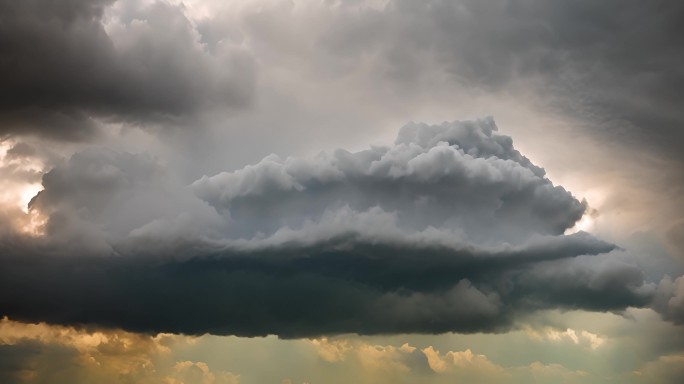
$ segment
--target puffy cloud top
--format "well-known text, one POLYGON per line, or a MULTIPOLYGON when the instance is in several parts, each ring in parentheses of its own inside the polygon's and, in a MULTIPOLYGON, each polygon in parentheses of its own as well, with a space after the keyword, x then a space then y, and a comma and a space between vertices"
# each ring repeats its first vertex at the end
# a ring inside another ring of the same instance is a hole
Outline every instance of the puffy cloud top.
POLYGON ((410 230, 424 230, 428 228, 441 228, 463 233, 472 242, 517 242, 535 234, 562 234, 582 216, 586 206, 561 187, 555 186, 543 176, 545 172, 515 150, 510 137, 498 134, 493 118, 474 121, 446 123, 438 126, 410 124, 402 128, 394 146, 373 148, 355 153, 339 150, 331 154, 323 154, 311 159, 268 157, 255 165, 198 180, 191 186, 196 194, 240 223, 242 234, 271 233, 284 225, 297 226, 307 220, 317 221, 330 208, 348 207, 360 213, 374 207, 396 214, 398 227, 410 230))

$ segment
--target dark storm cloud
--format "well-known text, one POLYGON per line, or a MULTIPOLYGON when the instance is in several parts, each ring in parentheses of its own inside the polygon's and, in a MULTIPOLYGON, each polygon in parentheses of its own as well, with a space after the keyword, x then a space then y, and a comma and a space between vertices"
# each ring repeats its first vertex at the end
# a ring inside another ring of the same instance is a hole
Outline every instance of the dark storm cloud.
POLYGON ((227 43, 210 53, 200 44, 192 23, 185 17, 182 8, 160 2, 142 7, 131 7, 125 19, 110 20, 110 28, 107 32, 102 23, 104 9, 114 1, 55 0, 45 1, 0 1, 0 68, 2 87, 0 94, 0 134, 22 134, 33 133, 61 139, 78 140, 92 134, 99 118, 136 123, 161 122, 169 124, 211 107, 232 108, 248 105, 252 92, 253 72, 250 56, 227 43))
MULTIPOLYGON (((248 252, 228 252, 181 261, 136 256, 96 258, 64 255, 46 258, 23 249, 20 256, 3 257, 0 301, 3 314, 22 321, 43 321, 62 324, 88 324, 119 327, 132 331, 231 334, 249 336, 271 334, 289 337, 355 332, 367 334, 408 332, 435 333, 451 331, 466 332, 490 332, 509 328, 521 299, 516 292, 507 292, 505 297, 494 286, 503 273, 525 268, 524 255, 476 255, 449 250, 402 245, 369 243, 342 239, 308 246, 295 246, 248 252)), ((525 305, 526 312, 542 307, 556 307, 553 295, 530 293, 523 296, 531 301, 540 301, 536 306, 525 305)), ((609 245, 592 246, 591 241, 570 253, 599 253, 610 249, 609 245)), ((578 297, 567 305, 583 308, 588 300, 578 297)), ((629 302, 621 302, 619 306, 641 304, 640 296, 634 295, 629 302)), ((16 254, 18 250, 4 248, 3 255, 16 254)), ((599 288, 592 291, 596 296, 605 293, 599 288)), ((543 257, 558 257, 550 250, 543 257)), ((614 309, 612 304, 609 308, 591 306, 590 309, 614 309)))
POLYGON ((249 336, 272 334, 289 337, 344 333, 381 334, 386 333, 495 332, 512 328, 520 314, 546 308, 577 308, 601 311, 648 305, 655 294, 655 285, 645 283, 635 266, 611 263, 610 254, 616 247, 585 233, 562 235, 584 212, 585 205, 544 177, 544 171, 515 150, 509 137, 499 134, 492 119, 438 125, 410 124, 402 129, 394 146, 351 153, 343 151, 308 159, 270 157, 244 169, 198 180, 189 189, 181 185, 152 157, 95 148, 81 152, 43 177, 44 190, 30 204, 47 218, 45 238, 31 239, 6 234, 0 242, 0 314, 17 320, 119 327, 132 331, 231 334, 249 336))

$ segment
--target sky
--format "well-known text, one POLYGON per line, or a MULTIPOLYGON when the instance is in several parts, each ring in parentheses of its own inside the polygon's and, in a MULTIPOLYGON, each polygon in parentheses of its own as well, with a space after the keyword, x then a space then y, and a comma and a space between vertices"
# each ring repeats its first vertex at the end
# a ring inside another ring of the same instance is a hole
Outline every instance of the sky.
POLYGON ((681 383, 684 373, 684 111, 683 4, 669 1, 509 0, 237 0, 0 0, 0 383, 322 384, 326 383, 681 383))

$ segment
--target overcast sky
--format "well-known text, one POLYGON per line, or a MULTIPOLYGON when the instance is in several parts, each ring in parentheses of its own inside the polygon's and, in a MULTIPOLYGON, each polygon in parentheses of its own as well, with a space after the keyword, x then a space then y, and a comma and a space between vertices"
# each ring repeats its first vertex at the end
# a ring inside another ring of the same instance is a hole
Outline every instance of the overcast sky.
POLYGON ((405 0, 186 0, 0 0, 0 347, 0 383, 165 383, 169 384, 284 383, 680 383, 684 373, 684 131, 683 5, 671 1, 405 0))

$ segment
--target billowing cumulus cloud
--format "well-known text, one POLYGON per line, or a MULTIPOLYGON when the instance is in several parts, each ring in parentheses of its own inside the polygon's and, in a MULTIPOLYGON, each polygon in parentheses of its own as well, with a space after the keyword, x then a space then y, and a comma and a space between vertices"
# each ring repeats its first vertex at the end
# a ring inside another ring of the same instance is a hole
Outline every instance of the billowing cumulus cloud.
POLYGON ((139 123, 162 122, 166 125, 214 107, 228 109, 247 106, 250 102, 254 75, 250 55, 227 40, 210 51, 202 44, 198 33, 180 6, 159 2, 149 4, 126 2, 117 5, 122 12, 108 14, 105 27, 103 20, 105 10, 113 1, 52 0, 45 1, 0 1, 0 49, 3 53, 0 70, 3 74, 3 89, 0 95, 0 134, 33 134, 60 139, 81 140, 94 133, 99 119, 139 123))
POLYGON ((181 240, 191 235, 208 237, 223 227, 220 216, 206 204, 194 197, 174 176, 172 172, 147 155, 118 152, 102 148, 92 148, 73 155, 64 166, 55 168, 43 177, 43 190, 30 202, 30 207, 49 218, 43 230, 54 242, 74 249, 78 252, 116 252, 116 247, 123 246, 128 238, 147 228, 154 228, 160 223, 164 223, 165 240, 172 241, 181 240), (183 231, 173 234, 173 223, 183 231))
POLYGON ((326 210, 335 207, 350 207, 353 211, 362 212, 374 207, 397 215, 398 226, 406 229, 447 228, 460 232, 472 241, 513 241, 533 234, 561 234, 582 216, 586 207, 561 187, 553 186, 544 176, 544 172, 515 150, 509 137, 497 134, 495 123, 491 118, 477 121, 448 123, 437 126, 410 124, 403 127, 393 147, 371 149, 355 153, 339 150, 331 155, 322 154, 312 159, 268 157, 259 163, 231 173, 224 173, 192 183, 196 194, 220 210, 226 210, 234 220, 254 225, 254 230, 267 233, 283 225, 299 225, 306 220, 317 221, 326 210))
POLYGON ((614 261, 606 254, 617 247, 583 232, 563 235, 583 214, 586 205, 544 177, 544 171, 515 150, 509 137, 499 134, 492 119, 432 125, 410 124, 402 129, 394 145, 352 153, 341 150, 309 159, 268 157, 254 166, 201 179, 186 187, 177 182, 164 166, 151 157, 94 148, 77 154, 42 177, 44 189, 31 201, 31 208, 45 217, 42 238, 5 238, 1 245, 5 268, 0 274, 0 308, 4 314, 21 320, 123 327, 135 331, 253 335, 275 334, 286 337, 344 333, 387 333, 496 332, 515 327, 517 315, 549 308, 575 308, 602 311, 649 305, 657 287, 645 282, 638 267, 614 261))

